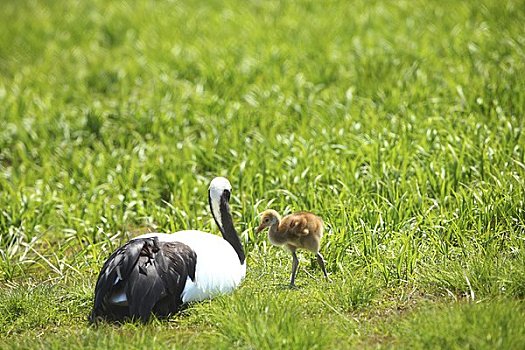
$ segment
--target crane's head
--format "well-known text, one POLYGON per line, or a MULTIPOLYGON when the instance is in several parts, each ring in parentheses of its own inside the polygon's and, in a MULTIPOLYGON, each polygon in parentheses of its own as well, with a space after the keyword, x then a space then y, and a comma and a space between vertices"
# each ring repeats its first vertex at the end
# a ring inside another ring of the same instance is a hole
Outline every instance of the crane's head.
POLYGON ((214 218, 221 231, 225 230, 224 229, 222 220, 221 206, 227 205, 222 210, 229 210, 229 207, 227 208, 230 199, 232 188, 230 183, 227 178, 221 177, 215 177, 211 182, 209 188, 209 202, 212 212, 214 218))

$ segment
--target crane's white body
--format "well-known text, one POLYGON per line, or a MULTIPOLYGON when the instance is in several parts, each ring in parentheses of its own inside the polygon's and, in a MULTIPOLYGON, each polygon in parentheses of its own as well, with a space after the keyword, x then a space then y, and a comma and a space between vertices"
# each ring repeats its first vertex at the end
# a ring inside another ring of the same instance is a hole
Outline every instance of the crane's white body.
POLYGON ((232 292, 241 282, 244 278, 246 273, 246 263, 240 264, 238 255, 230 244, 220 236, 196 230, 187 230, 174 233, 150 233, 139 236, 133 239, 157 237, 159 241, 170 242, 180 242, 185 244, 195 251, 197 255, 197 261, 195 273, 195 282, 188 278, 183 292, 181 296, 184 303, 203 300, 211 298, 219 294, 226 294, 232 292))

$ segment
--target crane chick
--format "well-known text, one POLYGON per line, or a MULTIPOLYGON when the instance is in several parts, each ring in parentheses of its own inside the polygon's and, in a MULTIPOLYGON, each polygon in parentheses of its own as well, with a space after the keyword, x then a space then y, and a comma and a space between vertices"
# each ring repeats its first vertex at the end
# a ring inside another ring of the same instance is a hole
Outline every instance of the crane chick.
POLYGON ((296 250, 300 248, 308 250, 316 254, 317 260, 327 280, 328 276, 325 266, 325 261, 319 250, 324 227, 322 219, 314 214, 309 212, 299 212, 288 215, 281 219, 279 213, 274 210, 269 209, 264 211, 260 216, 260 224, 256 231, 258 233, 268 227, 270 228, 268 235, 270 241, 273 245, 280 246, 285 246, 290 250, 293 259, 290 285, 295 287, 295 278, 299 261, 296 254, 296 250))

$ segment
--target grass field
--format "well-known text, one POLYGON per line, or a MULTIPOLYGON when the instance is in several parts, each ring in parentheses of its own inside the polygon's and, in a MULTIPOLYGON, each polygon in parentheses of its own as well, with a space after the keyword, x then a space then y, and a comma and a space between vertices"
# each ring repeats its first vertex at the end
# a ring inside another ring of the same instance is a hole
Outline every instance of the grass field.
POLYGON ((525 349, 525 1, 468 1, 439 0, 364 1, 101 1, 3 0, 0 13, 0 108, 0 348, 62 348, 329 349, 370 348, 525 349), (98 271, 111 252, 129 238, 146 231, 168 232, 191 228, 218 233, 209 213, 206 190, 210 180, 220 174, 232 181, 234 219, 249 255, 246 281, 234 294, 193 305, 169 321, 92 327, 86 322, 98 271), (313 256, 303 253, 295 291, 287 288, 291 264, 289 253, 269 245, 265 234, 255 235, 259 212, 270 207, 284 213, 308 209, 323 217, 327 227, 322 249, 333 282, 324 281, 313 256))

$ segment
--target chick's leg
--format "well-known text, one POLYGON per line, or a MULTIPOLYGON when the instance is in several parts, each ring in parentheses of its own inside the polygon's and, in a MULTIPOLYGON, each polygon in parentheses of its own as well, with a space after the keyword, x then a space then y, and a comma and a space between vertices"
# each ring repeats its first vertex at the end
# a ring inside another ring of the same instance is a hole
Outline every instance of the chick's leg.
POLYGON ((324 274, 325 278, 327 278, 328 280, 328 275, 326 270, 325 263, 324 259, 320 252, 317 252, 316 255, 318 263, 322 270, 324 274))
POLYGON ((296 254, 295 250, 293 250, 291 251, 293 260, 292 263, 292 270, 291 277, 290 286, 294 287, 295 285, 295 278, 297 270, 298 264, 299 266, 299 261, 296 254))

